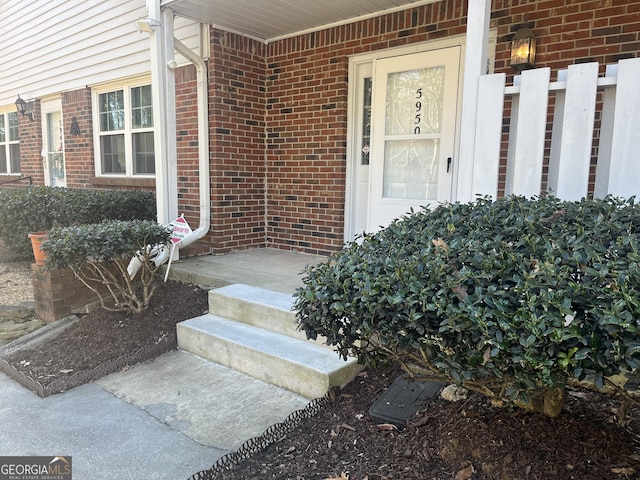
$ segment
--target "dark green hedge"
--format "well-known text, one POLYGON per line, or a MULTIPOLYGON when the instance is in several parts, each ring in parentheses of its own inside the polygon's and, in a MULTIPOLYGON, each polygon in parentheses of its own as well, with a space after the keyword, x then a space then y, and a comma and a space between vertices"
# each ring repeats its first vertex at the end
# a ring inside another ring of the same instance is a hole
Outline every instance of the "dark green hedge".
POLYGON ((309 337, 326 336, 342 355, 353 354, 367 360, 390 358, 419 366, 424 370, 514 401, 540 389, 562 389, 568 381, 592 375, 598 385, 602 385, 606 376, 624 371, 637 378, 640 374, 640 207, 633 202, 614 199, 565 202, 552 198, 511 198, 493 202, 485 198, 469 204, 446 204, 399 219, 385 229, 349 245, 327 262, 309 268, 295 303, 299 322, 309 337))
POLYGON ((15 189, 0 189, 0 241, 16 256, 27 258, 32 256, 31 245, 27 235, 32 232, 49 230, 55 226, 64 226, 99 223, 105 220, 156 220, 156 204, 153 192, 82 189, 38 186, 15 189))

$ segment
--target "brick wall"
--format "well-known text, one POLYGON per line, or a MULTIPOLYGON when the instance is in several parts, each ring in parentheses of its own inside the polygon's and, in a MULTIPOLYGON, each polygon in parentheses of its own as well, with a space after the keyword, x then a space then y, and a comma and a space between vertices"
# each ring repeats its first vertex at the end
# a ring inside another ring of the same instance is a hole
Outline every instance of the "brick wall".
POLYGON ((91 93, 89 88, 62 93, 63 124, 66 174, 68 187, 85 188, 92 188, 91 181, 95 174, 94 151, 91 93))
POLYGON ((265 245, 265 167, 264 156, 265 102, 265 46, 259 42, 223 32, 213 31, 209 69, 210 164, 211 174, 211 238, 213 250, 219 253, 265 245))
MULTIPOLYGON (((20 143, 20 160, 21 174, 24 176, 31 176, 33 184, 43 184, 44 180, 44 172, 42 166, 42 159, 41 152, 43 143, 42 136, 42 131, 40 119, 40 101, 33 101, 33 122, 28 117, 18 114, 18 123, 20 143)), ((11 186, 23 186, 29 183, 24 181, 15 183, 11 186)), ((14 178, 10 176, 7 180, 14 178)))

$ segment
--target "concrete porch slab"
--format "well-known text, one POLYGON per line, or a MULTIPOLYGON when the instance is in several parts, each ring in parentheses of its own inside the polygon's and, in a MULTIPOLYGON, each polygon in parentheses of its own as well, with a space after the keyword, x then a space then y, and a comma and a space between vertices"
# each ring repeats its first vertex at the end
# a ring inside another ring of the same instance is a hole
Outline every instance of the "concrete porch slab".
POLYGON ((307 265, 312 265, 326 261, 328 257, 265 248, 261 248, 222 255, 209 255, 185 258, 172 263, 169 273, 169 278, 183 282, 217 288, 232 284, 240 283, 275 291, 292 294, 302 285, 303 271, 307 265))

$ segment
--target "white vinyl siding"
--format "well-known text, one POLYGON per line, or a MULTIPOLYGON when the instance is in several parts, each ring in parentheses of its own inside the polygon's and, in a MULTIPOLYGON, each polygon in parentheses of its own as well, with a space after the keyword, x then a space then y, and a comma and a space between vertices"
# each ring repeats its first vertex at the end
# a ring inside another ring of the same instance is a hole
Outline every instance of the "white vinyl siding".
MULTIPOLYGON (((31 99, 73 90, 122 78, 146 74, 150 71, 149 34, 137 32, 133 21, 147 16, 145 0, 105 0, 101 1, 73 0, 40 1, 0 0, 0 49, 3 64, 0 79, 0 106, 13 104, 19 92, 23 98, 31 99)), ((195 51, 199 51, 199 24, 181 17, 175 17, 175 36, 195 51)), ((176 60, 180 63, 185 60, 178 56, 176 60)))
POLYGON ((17 112, 7 112, 5 113, 0 113, 0 174, 16 174, 20 173, 19 138, 17 112))

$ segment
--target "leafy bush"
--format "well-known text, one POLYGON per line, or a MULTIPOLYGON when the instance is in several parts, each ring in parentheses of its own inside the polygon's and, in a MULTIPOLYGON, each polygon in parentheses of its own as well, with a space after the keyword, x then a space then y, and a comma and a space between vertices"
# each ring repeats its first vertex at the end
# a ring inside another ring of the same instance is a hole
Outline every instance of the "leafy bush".
POLYGON ((79 279, 99 297, 102 307, 108 310, 137 313, 146 309, 155 291, 155 276, 159 266, 154 263, 154 253, 158 247, 168 244, 170 232, 168 228, 151 221, 116 221, 93 224, 56 228, 50 230, 42 247, 47 256, 45 265, 49 269, 60 269, 69 267, 79 279), (141 263, 139 284, 132 279, 127 269, 130 261, 135 255, 141 263))
POLYGON ((325 263, 308 268, 294 306, 301 327, 311 339, 323 334, 341 355, 353 354, 365 361, 392 359, 400 361, 407 370, 448 379, 501 400, 523 400, 551 415, 558 414, 565 385, 571 380, 595 379, 595 385, 602 388, 606 377, 624 371, 637 380, 640 363, 640 208, 631 201, 610 198, 567 203, 551 197, 532 199, 514 197, 493 202, 484 198, 468 204, 446 204, 403 217, 381 231, 350 244, 325 263))
POLYGON ((55 226, 65 226, 94 223, 98 223, 104 220, 154 220, 156 216, 156 205, 153 193, 138 191, 96 190, 40 186, 15 189, 0 189, 0 241, 17 256, 28 258, 32 252, 30 242, 27 236, 30 232, 46 231, 55 226))

